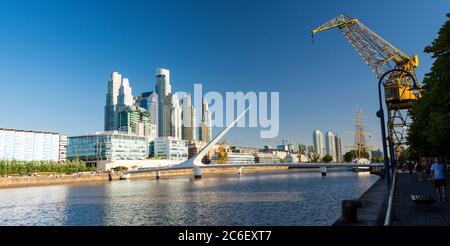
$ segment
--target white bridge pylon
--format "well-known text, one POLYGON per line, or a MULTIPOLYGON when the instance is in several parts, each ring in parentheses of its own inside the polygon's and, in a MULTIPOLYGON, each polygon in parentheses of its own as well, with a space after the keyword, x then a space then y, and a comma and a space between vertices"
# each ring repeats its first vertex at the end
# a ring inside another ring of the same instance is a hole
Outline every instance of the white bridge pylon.
POLYGON ((250 105, 247 109, 242 112, 238 117, 225 128, 215 137, 208 143, 194 156, 183 162, 179 164, 172 166, 172 168, 184 168, 193 167, 191 168, 205 166, 202 162, 203 157, 207 154, 210 149, 216 145, 233 126, 240 120, 251 107, 253 105, 250 105))

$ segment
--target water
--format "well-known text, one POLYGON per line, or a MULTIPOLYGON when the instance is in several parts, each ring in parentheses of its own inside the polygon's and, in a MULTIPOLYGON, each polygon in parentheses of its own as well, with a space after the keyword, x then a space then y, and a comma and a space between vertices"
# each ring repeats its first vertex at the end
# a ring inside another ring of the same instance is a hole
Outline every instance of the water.
POLYGON ((271 172, 236 175, 217 175, 196 180, 189 177, 174 177, 158 180, 132 180, 85 184, 75 184, 35 187, 0 189, 0 225, 330 225, 340 216, 340 200, 357 198, 379 178, 367 173, 356 173, 343 170, 328 170, 328 176, 321 178, 319 170, 304 170, 297 169, 271 172))

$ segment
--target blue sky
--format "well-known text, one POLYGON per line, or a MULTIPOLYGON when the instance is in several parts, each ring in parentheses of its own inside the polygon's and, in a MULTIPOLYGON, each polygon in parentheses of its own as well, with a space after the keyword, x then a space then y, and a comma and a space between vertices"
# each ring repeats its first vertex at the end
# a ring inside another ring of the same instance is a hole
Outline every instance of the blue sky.
POLYGON ((294 143, 312 143, 312 130, 333 131, 343 137, 343 145, 352 145, 353 109, 357 103, 367 118, 372 145, 379 146, 379 124, 375 114, 377 107, 377 80, 337 29, 320 33, 312 44, 310 31, 331 18, 343 13, 359 18, 363 23, 407 54, 419 54, 420 66, 417 72, 420 81, 433 63, 430 56, 423 53, 423 48, 431 43, 450 10, 450 2, 445 0, 423 1, 378 1, 370 4, 366 1, 302 1, 298 0, 274 1, 263 0, 225 1, 188 0, 142 1, 72 1, 3 1, 0 10, 0 26, 2 33, 0 40, 0 127, 54 131, 72 135, 102 130, 106 88, 111 72, 118 71, 130 79, 134 95, 154 89, 154 71, 157 66, 171 69, 172 90, 193 91, 193 83, 202 83, 206 91, 280 91, 280 135, 274 140, 259 140, 259 129, 233 129, 226 138, 242 145, 259 146, 266 144, 274 145, 284 139, 294 143))

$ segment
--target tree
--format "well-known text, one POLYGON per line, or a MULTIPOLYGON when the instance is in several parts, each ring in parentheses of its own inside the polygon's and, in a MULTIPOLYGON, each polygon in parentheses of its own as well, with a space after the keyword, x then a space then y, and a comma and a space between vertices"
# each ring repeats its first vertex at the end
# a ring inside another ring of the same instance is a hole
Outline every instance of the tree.
MULTIPOLYGON (((425 75, 423 82, 423 93, 421 98, 414 103, 414 107, 410 111, 410 115, 413 122, 410 126, 407 139, 411 152, 420 156, 448 156, 450 153, 450 61, 450 21, 448 19, 439 31, 438 36, 431 44, 424 49, 424 52, 431 54, 435 60, 431 68, 431 71, 425 75)), ((450 19, 450 12, 446 15, 450 19)))
POLYGON ((324 162, 327 163, 332 161, 333 159, 333 157, 331 155, 327 154, 322 158, 323 163, 324 162))
MULTIPOLYGON (((344 161, 346 162, 350 162, 354 159, 355 159, 357 155, 357 151, 355 150, 351 150, 347 152, 344 155, 344 161)), ((367 158, 368 160, 370 156, 368 152, 365 151, 361 153, 362 157, 363 158, 367 158)))
POLYGON ((117 172, 123 171, 127 171, 128 169, 128 167, 122 166, 118 166, 113 168, 112 169, 117 172))
POLYGON ((383 163, 384 161, 385 160, 381 157, 372 157, 371 160, 372 163, 383 163))

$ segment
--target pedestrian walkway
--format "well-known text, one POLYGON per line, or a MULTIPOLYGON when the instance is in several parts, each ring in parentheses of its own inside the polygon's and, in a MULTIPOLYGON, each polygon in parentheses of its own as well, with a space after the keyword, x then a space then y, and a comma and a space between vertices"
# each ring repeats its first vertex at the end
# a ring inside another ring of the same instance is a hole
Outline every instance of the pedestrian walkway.
MULTIPOLYGON (((394 216, 392 223, 393 226, 450 226, 450 201, 442 202, 438 199, 433 181, 429 179, 423 178, 419 180, 416 173, 411 174, 407 172, 403 173, 397 173, 397 178, 394 196, 393 205, 394 216), (416 204, 411 199, 411 195, 430 195, 436 199, 435 204, 416 204)), ((447 182, 449 182, 449 177, 447 174, 447 182)))

